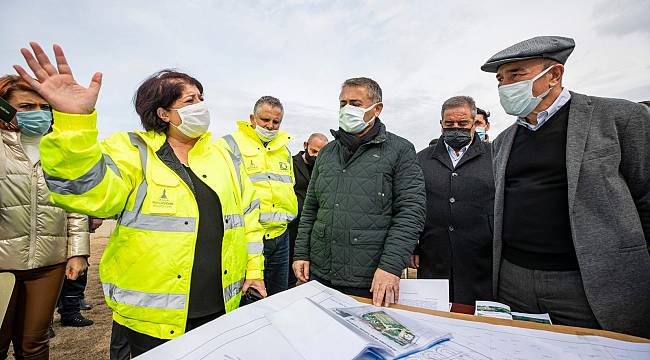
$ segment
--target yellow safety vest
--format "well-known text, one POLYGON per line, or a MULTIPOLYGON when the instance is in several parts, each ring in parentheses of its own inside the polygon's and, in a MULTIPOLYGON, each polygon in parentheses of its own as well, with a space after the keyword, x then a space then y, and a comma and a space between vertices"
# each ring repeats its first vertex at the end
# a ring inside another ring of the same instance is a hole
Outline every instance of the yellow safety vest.
POLYGON ((280 131, 277 137, 265 146, 259 138, 250 123, 243 121, 238 121, 238 131, 220 139, 216 142, 232 153, 235 159, 242 162, 248 177, 255 187, 257 196, 261 199, 259 220, 264 228, 264 238, 270 239, 281 235, 287 228, 287 224, 297 217, 297 199, 293 187, 295 182, 292 157, 286 145, 291 138, 285 131, 280 131))
MULTIPOLYGON (((166 135, 153 132, 116 133, 99 143, 97 139, 96 114, 84 115, 65 114, 54 111, 55 122, 52 133, 43 138, 41 146, 41 161, 54 204, 68 210, 105 218, 117 215, 118 223, 102 256, 99 271, 106 302, 112 310, 115 321, 135 331, 161 339, 170 339, 184 334, 187 318, 190 287, 199 216, 197 203, 191 190, 181 178, 158 158, 156 152, 166 141, 166 135)), ((244 279, 259 279, 263 278, 262 229, 259 223, 259 200, 254 198, 254 189, 243 171, 232 162, 231 155, 210 140, 210 134, 202 135, 188 154, 189 167, 218 195, 222 207, 224 230, 222 249, 222 274, 223 294, 226 311, 232 311, 239 306, 244 279)))

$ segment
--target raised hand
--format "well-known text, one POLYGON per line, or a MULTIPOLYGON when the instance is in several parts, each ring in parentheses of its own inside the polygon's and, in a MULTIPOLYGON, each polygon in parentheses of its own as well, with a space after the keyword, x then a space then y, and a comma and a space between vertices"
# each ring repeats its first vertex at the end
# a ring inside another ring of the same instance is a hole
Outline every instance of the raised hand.
POLYGON ((33 53, 28 49, 22 47, 21 52, 36 79, 30 76, 25 69, 18 65, 14 65, 14 68, 22 78, 56 110, 61 112, 73 114, 89 114, 94 110, 101 85, 102 74, 98 72, 94 74, 88 87, 81 86, 75 80, 62 49, 59 45, 53 45, 57 65, 56 69, 51 63, 48 57, 38 43, 30 42, 33 53))

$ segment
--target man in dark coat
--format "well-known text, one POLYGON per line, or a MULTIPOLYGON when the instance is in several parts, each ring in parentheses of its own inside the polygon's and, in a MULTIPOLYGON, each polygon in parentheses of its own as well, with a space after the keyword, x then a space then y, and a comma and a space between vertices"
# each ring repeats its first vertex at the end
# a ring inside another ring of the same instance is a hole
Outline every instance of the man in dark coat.
POLYGON ((473 305, 476 300, 492 300, 492 230, 494 195, 494 183, 492 171, 492 159, 490 145, 480 140, 475 131, 475 120, 477 109, 473 98, 465 96, 457 96, 449 99, 442 104, 442 135, 436 145, 432 145, 418 153, 418 160, 423 170, 426 188, 427 202, 427 209, 425 226, 413 259, 413 265, 418 267, 418 278, 425 279, 438 278, 449 279, 450 292, 450 301, 473 305))
POLYGON ((417 162, 414 146, 406 140, 387 131, 378 117, 383 107, 381 89, 375 81, 367 78, 355 78, 344 81, 340 94, 339 131, 333 132, 336 139, 323 148, 314 169, 304 205, 295 246, 293 269, 299 281, 315 280, 351 295, 372 297, 374 305, 394 303, 398 300, 400 275, 407 266, 424 224, 426 198, 422 170, 417 162))
POLYGON ((506 113, 516 116, 516 123, 503 131, 493 143, 495 186, 493 273, 494 294, 498 301, 509 304, 513 311, 548 313, 555 324, 599 328, 650 338, 650 257, 648 251, 650 236, 650 113, 646 107, 626 100, 594 97, 572 92, 562 86, 564 65, 575 46, 574 39, 556 36, 541 36, 520 42, 495 54, 480 69, 495 73, 499 86, 500 101, 506 113))
MULTIPOLYGON (((295 181, 294 188, 298 203, 298 214, 296 218, 289 223, 288 228, 289 231, 290 259, 293 258, 295 242, 297 235, 298 227, 307 190, 315 162, 319 152, 329 141, 325 135, 320 133, 313 133, 303 145, 304 150, 293 156, 293 165, 295 181)), ((295 287, 297 280, 293 271, 289 271, 289 287, 295 287)))

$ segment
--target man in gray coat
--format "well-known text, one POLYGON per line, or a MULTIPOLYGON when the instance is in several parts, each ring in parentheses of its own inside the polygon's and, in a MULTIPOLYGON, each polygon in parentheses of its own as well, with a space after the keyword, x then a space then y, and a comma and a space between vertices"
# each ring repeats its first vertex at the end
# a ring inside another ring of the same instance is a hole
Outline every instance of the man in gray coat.
POLYGON ((496 187, 493 256, 493 282, 495 299, 511 306, 512 310, 533 313, 549 313, 554 323, 611 330, 650 338, 650 257, 648 253, 650 234, 650 112, 642 105, 619 99, 599 98, 571 92, 562 87, 564 64, 575 46, 573 39, 545 36, 523 41, 495 54, 480 68, 484 71, 496 73, 501 103, 507 113, 518 117, 515 123, 500 134, 493 144, 493 155, 496 187))

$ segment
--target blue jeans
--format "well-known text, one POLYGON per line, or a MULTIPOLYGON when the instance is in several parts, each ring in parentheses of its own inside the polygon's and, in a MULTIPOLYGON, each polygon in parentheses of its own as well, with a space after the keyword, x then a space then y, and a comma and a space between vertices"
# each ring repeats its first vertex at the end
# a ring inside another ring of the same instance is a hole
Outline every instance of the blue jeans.
POLYGON ((289 233, 286 231, 276 238, 268 239, 264 239, 264 247, 263 251, 264 257, 264 280, 267 292, 269 296, 288 289, 289 263, 289 233))

